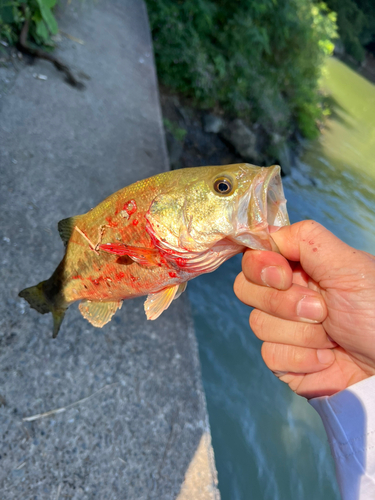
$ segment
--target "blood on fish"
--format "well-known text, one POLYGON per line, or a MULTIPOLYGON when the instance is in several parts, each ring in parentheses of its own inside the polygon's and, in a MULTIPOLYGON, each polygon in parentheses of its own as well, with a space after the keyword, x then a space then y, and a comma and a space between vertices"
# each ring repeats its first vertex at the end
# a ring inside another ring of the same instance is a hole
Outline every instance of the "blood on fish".
POLYGON ((169 276, 172 278, 177 278, 177 274, 173 272, 169 272, 169 276))
POLYGON ((90 282, 98 286, 99 284, 100 286, 100 281, 104 280, 103 279, 102 277, 97 278, 99 279, 94 279, 90 277, 88 278, 90 282))
POLYGON ((109 226, 112 227, 117 227, 118 225, 118 223, 117 222, 113 222, 111 218, 112 217, 107 216, 109 217, 106 217, 106 220, 109 226))
POLYGON ((124 204, 123 210, 125 210, 129 216, 136 212, 137 208, 136 201, 132 199, 124 204))
POLYGON ((137 226, 139 222, 137 219, 134 219, 132 224, 135 226, 137 226))
POLYGON ((179 267, 185 267, 187 263, 187 259, 182 258, 178 258, 177 257, 176 262, 179 267))
POLYGON ((74 280, 78 279, 82 279, 83 278, 79 275, 74 275, 76 276, 72 276, 71 279, 74 280))

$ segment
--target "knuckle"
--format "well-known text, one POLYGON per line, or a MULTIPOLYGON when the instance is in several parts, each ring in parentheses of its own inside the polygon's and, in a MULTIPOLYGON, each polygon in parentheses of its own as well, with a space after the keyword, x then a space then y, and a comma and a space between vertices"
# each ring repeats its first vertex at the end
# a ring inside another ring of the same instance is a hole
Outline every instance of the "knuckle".
POLYGON ((277 370, 279 365, 278 361, 277 348, 281 347, 276 344, 273 344, 268 342, 264 342, 261 349, 261 354, 264 361, 267 366, 270 370, 277 370))
POLYGON ((298 237, 301 239, 304 237, 308 237, 309 236, 313 234, 311 233, 319 233, 324 229, 322 225, 319 223, 313 220, 305 220, 298 223, 297 222, 296 228, 298 237))
POLYGON ((279 290, 267 289, 265 294, 264 296, 264 300, 265 310, 270 312, 273 313, 277 313, 278 310, 280 305, 280 294, 279 290))
POLYGON ((303 345, 303 346, 308 347, 313 346, 316 342, 316 330, 313 325, 306 323, 301 323, 302 327, 301 337, 303 345))
POLYGON ((254 309, 251 313, 249 319, 250 327, 256 336, 259 338, 263 330, 264 324, 264 319, 263 315, 260 310, 254 309))
POLYGON ((234 292, 237 297, 240 298, 241 293, 242 289, 242 277, 240 272, 235 279, 233 287, 234 292))
POLYGON ((242 267, 242 271, 243 273, 247 273, 250 268, 251 270, 252 264, 252 255, 251 250, 246 250, 242 258, 241 267, 242 267))
POLYGON ((288 354, 289 362, 292 366, 296 368, 300 368, 303 367, 305 360, 304 350, 300 348, 291 345, 288 354))
POLYGON ((264 361, 268 368, 273 371, 282 370, 289 370, 297 373, 303 371, 306 359, 306 353, 305 349, 298 347, 289 345, 264 342, 262 346, 261 353, 264 361))

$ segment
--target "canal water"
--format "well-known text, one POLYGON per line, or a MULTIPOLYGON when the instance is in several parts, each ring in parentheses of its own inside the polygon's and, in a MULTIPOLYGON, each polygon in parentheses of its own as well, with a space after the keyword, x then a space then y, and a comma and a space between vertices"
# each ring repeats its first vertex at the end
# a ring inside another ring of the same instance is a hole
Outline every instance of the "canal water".
MULTIPOLYGON (((214 273, 205 275, 189 283, 188 289, 193 311, 198 339, 204 386, 206 394, 222 500, 340 500, 328 443, 320 418, 304 399, 295 395, 266 368, 260 355, 261 342, 250 331, 248 320, 250 309, 235 298, 232 288, 235 277, 241 269, 241 258, 237 256, 224 264, 214 273)), ((283 180, 291 223, 308 218, 317 220, 349 244, 375 254, 375 86, 335 59, 330 59, 323 86, 332 98, 333 112, 319 140, 309 146, 299 166, 290 177, 283 180)))

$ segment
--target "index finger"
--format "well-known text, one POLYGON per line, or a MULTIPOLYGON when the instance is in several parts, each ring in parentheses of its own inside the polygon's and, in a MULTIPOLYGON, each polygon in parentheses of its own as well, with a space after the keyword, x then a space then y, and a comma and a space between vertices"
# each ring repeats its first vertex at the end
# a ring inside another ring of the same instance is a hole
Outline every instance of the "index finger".
POLYGON ((254 250, 246 250, 242 260, 242 269, 246 279, 255 284, 272 287, 281 290, 287 290, 292 284, 292 279, 293 277, 292 270, 287 260, 280 254, 275 252, 254 250))

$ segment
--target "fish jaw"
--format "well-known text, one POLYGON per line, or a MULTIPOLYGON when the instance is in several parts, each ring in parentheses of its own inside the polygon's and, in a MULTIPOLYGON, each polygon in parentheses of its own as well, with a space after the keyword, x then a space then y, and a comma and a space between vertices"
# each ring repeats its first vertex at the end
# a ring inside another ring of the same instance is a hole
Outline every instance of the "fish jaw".
POLYGON ((233 242, 248 248, 259 250, 264 250, 279 251, 269 232, 270 227, 282 227, 290 224, 286 206, 286 200, 284 194, 281 177, 281 168, 276 165, 271 167, 262 168, 258 174, 254 179, 247 193, 239 200, 238 207, 234 215, 235 219, 232 224, 237 227, 235 233, 231 238, 233 242))

